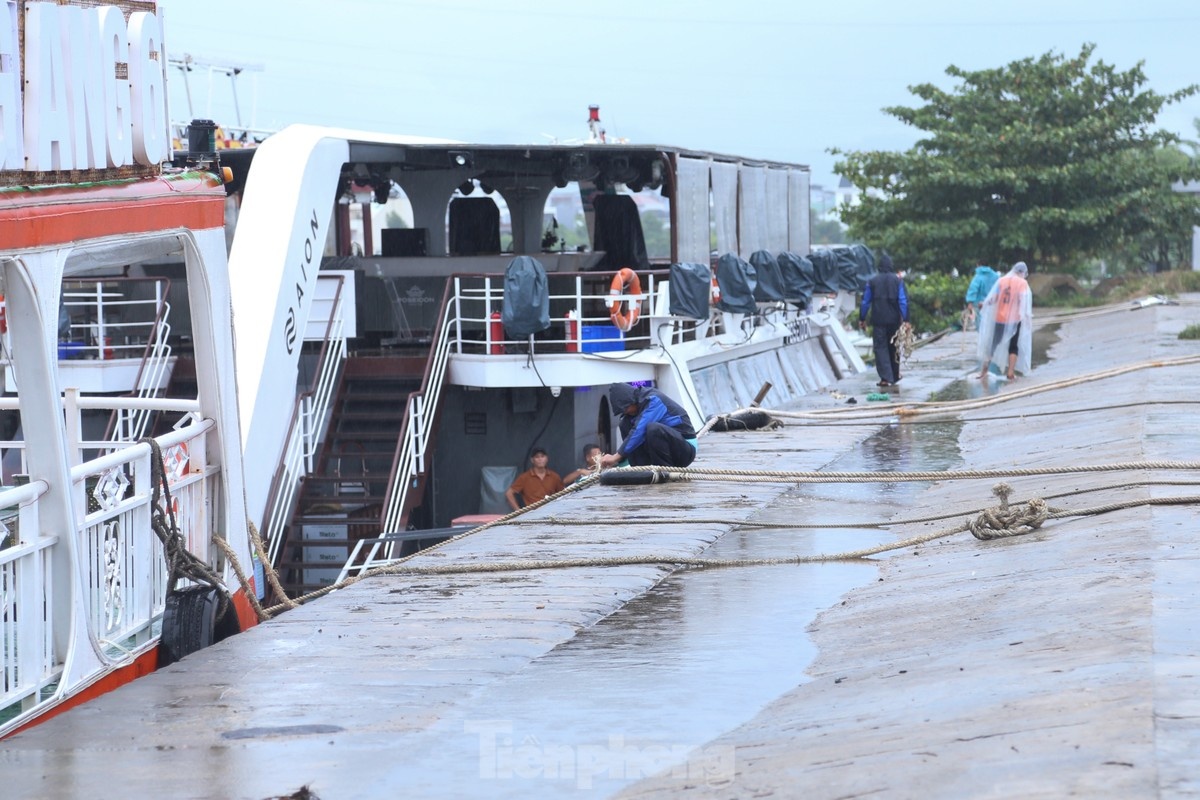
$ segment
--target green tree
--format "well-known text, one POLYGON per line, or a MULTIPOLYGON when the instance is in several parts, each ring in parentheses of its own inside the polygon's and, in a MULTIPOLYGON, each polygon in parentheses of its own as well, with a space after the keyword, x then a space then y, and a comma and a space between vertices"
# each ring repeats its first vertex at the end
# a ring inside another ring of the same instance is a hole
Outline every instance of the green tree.
POLYGON ((1161 108, 1200 91, 1195 84, 1165 96, 1146 89, 1141 63, 1124 73, 1092 57, 1094 45, 1085 44, 1076 58, 1050 53, 993 69, 967 71, 951 65, 945 72, 960 82, 949 92, 928 83, 908 88, 925 104, 914 108, 892 107, 883 110, 926 134, 905 152, 876 151, 832 152, 843 157, 834 167, 863 192, 861 204, 841 211, 851 236, 884 248, 913 267, 939 271, 969 267, 977 257, 1002 265, 1023 259, 1050 270, 1073 270, 1090 258, 1103 256, 1157 230, 1174 236, 1176 226, 1200 220, 1200 203, 1193 196, 1180 205, 1164 201, 1174 180, 1200 178, 1196 159, 1161 159, 1151 154, 1179 141, 1175 134, 1151 128, 1161 108), (1173 210, 1168 216, 1159 213, 1165 204, 1173 210))

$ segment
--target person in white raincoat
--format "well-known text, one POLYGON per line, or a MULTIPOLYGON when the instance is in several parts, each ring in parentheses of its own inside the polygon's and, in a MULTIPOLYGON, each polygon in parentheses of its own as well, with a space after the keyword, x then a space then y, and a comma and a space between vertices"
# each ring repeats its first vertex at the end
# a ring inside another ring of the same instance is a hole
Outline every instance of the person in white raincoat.
POLYGON ((991 362, 1002 364, 1007 351, 1006 379, 1013 380, 1015 370, 1027 375, 1031 369, 1032 331, 1032 294, 1026 279, 1029 270, 1024 262, 1018 262, 997 281, 983 301, 978 322, 978 356, 982 363, 979 379, 986 379, 991 362))

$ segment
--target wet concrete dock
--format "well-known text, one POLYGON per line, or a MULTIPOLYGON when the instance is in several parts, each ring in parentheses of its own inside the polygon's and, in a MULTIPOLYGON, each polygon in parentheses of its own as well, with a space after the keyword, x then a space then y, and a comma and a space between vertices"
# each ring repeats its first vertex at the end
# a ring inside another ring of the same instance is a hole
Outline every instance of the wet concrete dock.
MULTIPOLYGON (((1143 507, 1051 523, 1027 536, 980 543, 967 533, 860 562, 673 571, 669 559, 704 555, 727 558, 824 553, 899 540, 949 523, 920 523, 887 530, 854 524, 977 509, 994 503, 990 481, 790 486, 776 483, 698 481, 637 488, 587 487, 508 525, 451 543, 413 562, 470 564, 508 560, 653 555, 663 564, 373 578, 311 603, 0 744, 3 797, 263 798, 290 794, 306 784, 320 797, 659 797, 1044 796, 1174 797, 1200 794, 1200 699, 1198 675, 1196 506, 1143 507), (764 521, 821 528, 759 528, 764 521)), ((1164 402, 1200 400, 1200 366, 1144 370, 993 406, 936 424, 822 424, 809 420, 774 431, 705 436, 697 466, 766 470, 986 469, 1197 458, 1197 406, 1164 402)), ((1200 343, 1175 339, 1177 331, 1200 318, 1200 306, 1183 304, 1084 316, 1058 325, 1049 361, 1012 386, 958 382, 973 371, 973 340, 958 333, 920 349, 905 370, 900 396, 918 400, 948 386, 963 396, 988 396, 1144 360, 1200 354, 1200 343)), ((1200 493, 1195 487, 1138 483, 1150 479, 1200 480, 1196 474, 1124 473, 1010 478, 1017 500, 1042 495, 1054 506, 1083 507, 1124 499, 1200 493)), ((806 401, 808 408, 866 407, 874 376, 863 374, 806 401)))

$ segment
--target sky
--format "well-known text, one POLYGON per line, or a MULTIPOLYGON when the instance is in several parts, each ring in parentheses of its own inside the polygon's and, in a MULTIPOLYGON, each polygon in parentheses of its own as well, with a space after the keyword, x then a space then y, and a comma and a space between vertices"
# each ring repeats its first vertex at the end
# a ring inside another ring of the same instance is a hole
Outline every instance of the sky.
MULTIPOLYGON (((164 0, 167 55, 247 68, 236 80, 237 107, 230 78, 170 70, 168 96, 174 121, 198 117, 267 130, 302 123, 503 144, 585 138, 588 106, 596 103, 609 137, 811 165, 814 185, 837 186, 830 150, 901 150, 912 146, 920 133, 881 111, 887 106, 918 104, 908 87, 923 82, 953 88, 946 66, 983 70, 1052 51, 1075 56, 1086 41, 1097 45, 1093 57, 1126 71, 1142 60, 1150 89, 1166 94, 1200 81, 1200 1, 1188 0, 1015 0, 980 4, 955 0, 826 0, 598 0, 587 4, 576 0, 164 0)), ((1200 95, 1165 108, 1157 125, 1196 140, 1200 95)))

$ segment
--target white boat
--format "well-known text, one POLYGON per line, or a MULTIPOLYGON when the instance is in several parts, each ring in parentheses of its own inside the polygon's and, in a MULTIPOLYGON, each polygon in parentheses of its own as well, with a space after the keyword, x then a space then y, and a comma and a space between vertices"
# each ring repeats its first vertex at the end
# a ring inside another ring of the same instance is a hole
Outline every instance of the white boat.
POLYGON ((165 103, 160 10, 148 2, 60 5, 12 2, 0 26, 0 113, 5 125, 0 145, 0 341, 3 345, 3 479, 0 506, 0 736, 64 710, 256 621, 252 612, 253 576, 240 583, 233 562, 252 570, 243 485, 224 221, 226 191, 212 158, 172 167, 165 103), (168 327, 182 306, 192 310, 186 345, 195 372, 184 394, 168 393, 181 338, 168 327), (155 273, 155 264, 169 264, 176 281, 155 273), (164 533, 173 550, 168 558, 156 529, 164 533), (118 65, 129 80, 116 80, 118 65))
POLYGON ((660 145, 600 144, 494 145, 295 126, 273 135, 253 152, 230 254, 246 451, 258 467, 246 471, 251 519, 262 519, 272 557, 290 593, 307 592, 406 552, 406 540, 427 538, 507 511, 502 492, 535 445, 549 449, 552 466, 568 472, 587 441, 615 448, 617 435, 603 389, 612 382, 651 382, 682 402, 698 425, 714 413, 748 406, 766 389, 766 401, 777 406, 865 368, 846 331, 822 296, 755 298, 739 314, 708 307, 709 268, 715 254, 809 253, 807 167, 660 145), (506 271, 521 254, 538 260, 545 319, 532 336, 507 334, 506 271), (703 309, 680 314, 670 289, 689 264, 703 276, 703 309), (344 282, 335 316, 328 313, 336 290, 320 290, 320 278, 338 275, 344 282), (297 364, 311 402, 296 408, 297 364), (635 270, 637 288, 615 277, 622 268, 635 270), (651 226, 665 234, 646 246, 651 226), (373 225, 385 214, 393 227, 373 225))
POLYGON ((252 606, 265 592, 249 539, 256 527, 267 539, 267 557, 294 596, 396 557, 421 540, 506 510, 494 504, 537 444, 564 473, 586 442, 619 443, 603 388, 614 382, 650 382, 679 399, 696 421, 762 400, 776 406, 865 368, 838 319, 819 299, 795 294, 747 296, 739 259, 809 251, 808 169, 798 165, 657 145, 603 144, 494 145, 295 126, 269 137, 258 149, 217 150, 211 125, 193 125, 186 153, 173 153, 165 104, 161 9, 149 2, 95 3, 12 3, 0 50, 4 131, 0 199, 0 278, 5 305, 0 562, 0 735, 11 733, 257 621, 252 606), (510 267, 519 256, 533 256, 541 324, 521 336, 510 267), (729 254, 732 272, 709 279, 713 253, 729 254), (118 64, 127 64, 129 83, 116 79, 118 64), (371 216, 388 218, 377 236, 371 216))

